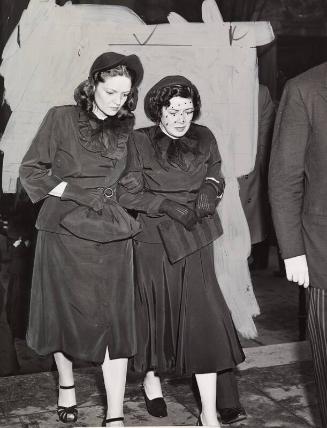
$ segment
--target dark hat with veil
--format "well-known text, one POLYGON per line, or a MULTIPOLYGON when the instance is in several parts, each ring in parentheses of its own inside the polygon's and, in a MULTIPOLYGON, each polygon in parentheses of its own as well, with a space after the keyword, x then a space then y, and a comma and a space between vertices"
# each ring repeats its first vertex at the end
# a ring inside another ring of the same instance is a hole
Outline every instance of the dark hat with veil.
POLYGON ((196 87, 190 80, 183 76, 179 75, 171 75, 165 77, 160 80, 153 86, 149 90, 145 96, 144 101, 144 110, 146 115, 150 120, 155 122, 155 117, 154 119, 151 104, 151 99, 157 91, 167 87, 178 86, 184 86, 189 88, 197 94, 199 93, 196 87))

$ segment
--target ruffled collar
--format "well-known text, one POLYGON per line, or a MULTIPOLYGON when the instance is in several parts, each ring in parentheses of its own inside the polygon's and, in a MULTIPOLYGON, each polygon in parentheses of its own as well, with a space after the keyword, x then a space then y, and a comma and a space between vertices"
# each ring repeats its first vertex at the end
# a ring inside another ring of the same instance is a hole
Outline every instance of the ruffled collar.
POLYGON ((87 150, 95 153, 99 153, 103 156, 112 160, 112 166, 116 165, 117 161, 126 156, 127 152, 127 141, 131 132, 133 130, 135 118, 133 117, 118 118, 117 116, 109 117, 103 120, 99 119, 93 114, 80 109, 78 115, 79 137, 80 144, 87 150))
POLYGON ((153 144, 157 160, 165 170, 171 166, 182 169, 184 171, 190 170, 191 166, 196 164, 200 154, 198 137, 192 125, 191 126, 185 135, 178 139, 173 139, 164 133, 159 126, 156 127, 153 138, 153 144))

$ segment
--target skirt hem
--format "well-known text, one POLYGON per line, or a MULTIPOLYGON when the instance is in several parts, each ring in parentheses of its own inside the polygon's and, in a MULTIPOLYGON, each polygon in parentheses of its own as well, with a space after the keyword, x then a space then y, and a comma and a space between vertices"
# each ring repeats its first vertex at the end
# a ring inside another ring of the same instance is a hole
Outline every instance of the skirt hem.
MULTIPOLYGON (((60 347, 43 348, 41 350, 31 344, 27 341, 28 347, 41 356, 47 356, 55 353, 60 352, 72 359, 77 359, 83 361, 99 364, 103 363, 105 356, 105 350, 102 359, 92 356, 84 354, 78 354, 78 356, 76 352, 71 352, 71 350, 64 349, 60 347)), ((125 358, 129 359, 133 357, 137 352, 132 351, 125 354, 125 353, 118 355, 114 354, 110 355, 110 359, 118 359, 125 358)), ((110 353, 109 346, 108 348, 110 353)))

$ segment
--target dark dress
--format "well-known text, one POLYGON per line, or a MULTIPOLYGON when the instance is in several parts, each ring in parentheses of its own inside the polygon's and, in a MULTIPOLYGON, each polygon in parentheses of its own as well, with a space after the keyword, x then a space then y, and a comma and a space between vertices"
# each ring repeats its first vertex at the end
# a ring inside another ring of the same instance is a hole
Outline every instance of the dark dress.
POLYGON ((144 178, 144 191, 133 195, 120 188, 119 193, 119 201, 124 206, 139 212, 138 218, 143 228, 142 232, 135 237, 136 313, 138 351, 134 359, 134 368, 139 371, 154 369, 161 372, 173 370, 179 374, 218 372, 232 368, 245 359, 230 314, 218 285, 214 270, 213 247, 209 245, 176 263, 171 264, 168 259, 156 226, 169 217, 158 213, 158 208, 163 199, 168 198, 192 207, 200 187, 206 177, 219 178, 221 162, 215 138, 208 128, 193 123, 187 134, 176 142, 168 137, 156 126, 135 132, 135 143, 132 149, 127 170, 136 174, 142 173, 144 178))
MULTIPOLYGON (((83 188, 110 188, 114 201, 116 185, 126 165, 128 139, 133 126, 133 119, 111 118, 103 122, 75 106, 63 106, 50 109, 22 162, 20 173, 22 183, 33 203, 45 198, 37 220, 38 235, 36 247, 27 338, 28 345, 42 355, 59 351, 76 358, 102 363, 108 346, 110 358, 132 357, 136 349, 134 316, 133 261, 131 238, 108 243, 94 238, 94 234, 104 222, 113 220, 104 218, 105 214, 84 219, 88 221, 86 230, 84 224, 81 236, 63 227, 62 223, 80 207, 74 202, 48 195, 49 191, 62 181, 75 184, 83 188)), ((87 209, 87 218, 92 210, 87 209)), ((114 206, 117 202, 107 201, 114 206)))

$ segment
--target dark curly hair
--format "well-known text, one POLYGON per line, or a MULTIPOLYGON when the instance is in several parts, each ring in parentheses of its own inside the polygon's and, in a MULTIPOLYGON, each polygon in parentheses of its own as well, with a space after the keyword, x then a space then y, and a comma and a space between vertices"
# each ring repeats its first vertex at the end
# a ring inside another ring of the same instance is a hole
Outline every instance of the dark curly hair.
MULTIPOLYGON (((107 77, 122 76, 128 77, 133 81, 133 76, 131 71, 124 65, 118 65, 118 66, 109 70, 105 71, 101 71, 94 74, 94 76, 84 81, 75 89, 74 94, 74 98, 78 106, 79 106, 84 110, 88 112, 92 112, 94 100, 94 95, 96 87, 99 82, 104 82, 107 77)), ((133 85, 124 104, 116 115, 120 118, 127 117, 133 117, 132 111, 136 108, 138 97, 138 89, 133 85)))
POLYGON ((145 111, 147 116, 152 122, 159 123, 161 119, 163 107, 169 107, 170 103, 170 99, 174 97, 191 98, 194 106, 194 112, 192 120, 196 120, 199 117, 201 108, 201 101, 199 93, 197 89, 194 85, 186 85, 175 84, 167 86, 150 90, 146 96, 144 104, 145 111))

